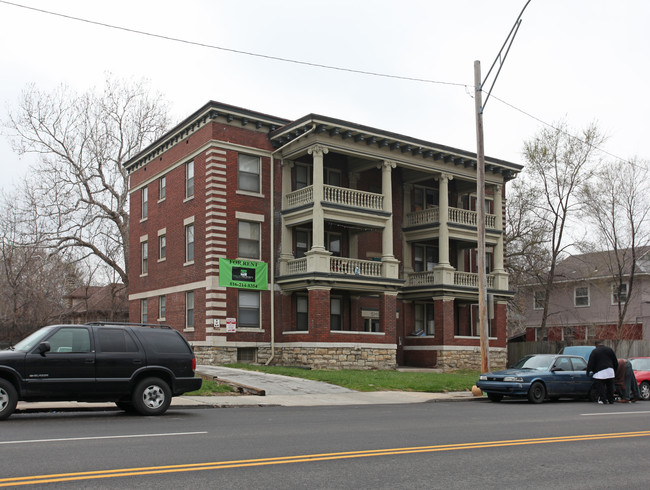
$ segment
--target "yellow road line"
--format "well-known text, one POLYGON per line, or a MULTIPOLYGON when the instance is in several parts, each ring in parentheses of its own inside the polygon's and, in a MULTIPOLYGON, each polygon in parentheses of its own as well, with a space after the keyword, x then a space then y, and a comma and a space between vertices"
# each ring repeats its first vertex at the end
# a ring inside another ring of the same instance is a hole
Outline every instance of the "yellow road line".
POLYGON ((494 441, 428 446, 328 453, 267 458, 201 463, 133 468, 41 475, 0 479, 0 487, 108 478, 210 470, 308 462, 395 455, 500 447, 555 443, 638 437, 650 437, 650 431, 596 434, 494 441))

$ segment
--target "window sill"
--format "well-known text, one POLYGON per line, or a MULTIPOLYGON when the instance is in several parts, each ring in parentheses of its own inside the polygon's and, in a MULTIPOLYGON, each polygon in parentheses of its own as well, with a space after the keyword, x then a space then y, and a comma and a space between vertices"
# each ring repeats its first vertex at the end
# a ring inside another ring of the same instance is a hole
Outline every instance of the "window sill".
POLYGON ((281 333, 284 335, 288 335, 305 334, 309 334, 309 331, 307 330, 293 330, 291 331, 285 331, 281 333))
POLYGON ((194 195, 187 197, 183 200, 183 204, 184 203, 194 200, 194 195))
POLYGON ((142 275, 141 273, 139 277, 141 278, 149 276, 148 275, 148 273, 143 273, 142 275))
POLYGON ((194 327, 187 327, 182 331, 187 332, 193 332, 195 331, 194 327))
POLYGON ((185 266, 183 267, 190 266, 194 265, 194 261, 193 260, 191 261, 186 262, 182 265, 185 266))
POLYGON ((237 189, 236 194, 243 195, 247 196, 260 198, 264 198, 266 196, 262 193, 258 193, 249 191, 241 190, 237 189))
POLYGON ((143 223, 147 221, 148 219, 148 217, 145 217, 140 219, 140 223, 143 223))
POLYGON ((159 204, 165 201, 166 201, 166 197, 160 199, 156 202, 159 204))
POLYGON ((330 330, 330 334, 334 333, 341 334, 349 334, 347 335, 354 334, 366 335, 377 336, 385 336, 385 332, 373 332, 361 331, 339 330, 330 330))
POLYGON ((159 262, 157 263, 164 262, 166 261, 166 257, 162 257, 164 258, 160 258, 156 261, 159 262))

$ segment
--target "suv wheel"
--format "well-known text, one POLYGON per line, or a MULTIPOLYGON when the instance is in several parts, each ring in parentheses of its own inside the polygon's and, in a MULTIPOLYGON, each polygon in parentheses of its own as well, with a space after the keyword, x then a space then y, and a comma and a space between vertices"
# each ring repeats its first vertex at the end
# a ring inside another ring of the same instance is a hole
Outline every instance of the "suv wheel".
POLYGON ((0 420, 3 420, 9 417, 14 411, 16 407, 17 403, 17 393, 13 385, 9 381, 0 378, 0 420))
POLYGON ((146 378, 137 384, 133 393, 132 400, 133 406, 136 411, 142 415, 162 415, 168 408, 171 402, 171 391, 167 383, 159 378, 146 378))

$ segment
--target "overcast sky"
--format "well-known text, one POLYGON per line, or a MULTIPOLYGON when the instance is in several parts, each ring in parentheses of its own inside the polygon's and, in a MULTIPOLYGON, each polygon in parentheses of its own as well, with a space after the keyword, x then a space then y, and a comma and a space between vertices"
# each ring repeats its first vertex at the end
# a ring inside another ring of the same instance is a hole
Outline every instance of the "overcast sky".
MULTIPOLYGON (((476 144, 473 92, 474 60, 480 60, 485 76, 527 0, 330 0, 324 3, 305 0, 187 0, 183 1, 149 0, 98 2, 83 0, 0 0, 0 119, 5 120, 9 110, 15 109, 22 90, 30 83, 47 92, 63 82, 81 92, 102 84, 107 71, 120 78, 145 78, 170 100, 174 125, 211 99, 292 120, 314 112, 474 152, 476 144), (428 83, 373 76, 271 60, 119 30, 17 7, 13 3, 128 29, 272 57, 444 83, 428 83)), ((650 2, 646 0, 532 0, 523 16, 523 22, 493 90, 493 97, 487 104, 484 117, 486 155, 522 164, 521 147, 545 123, 566 119, 569 125, 579 129, 596 120, 609 139, 602 149, 617 157, 650 159, 648 141, 650 104, 647 91, 650 38, 650 2)), ((29 160, 13 154, 5 137, 0 138, 0 162, 5 188, 24 173, 29 160)))

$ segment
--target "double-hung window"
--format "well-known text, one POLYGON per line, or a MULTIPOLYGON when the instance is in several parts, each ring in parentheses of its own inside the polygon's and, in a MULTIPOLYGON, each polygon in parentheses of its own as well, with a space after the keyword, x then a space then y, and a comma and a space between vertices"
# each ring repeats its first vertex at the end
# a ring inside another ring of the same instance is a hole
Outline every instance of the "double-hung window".
POLYGON ((621 303, 625 303, 627 299, 627 284, 620 284, 616 283, 612 285, 612 305, 621 303))
POLYGON ((260 157, 243 154, 238 154, 238 186, 239 190, 257 193, 260 193, 261 186, 260 181, 261 171, 261 161, 260 157))
POLYGON ((148 187, 143 187, 145 188, 142 188, 141 196, 142 200, 141 207, 141 217, 144 221, 148 216, 148 187))
POLYGON ((194 325, 194 291, 187 291, 185 297, 185 325, 186 329, 193 329, 194 325))
POLYGON ((165 199, 166 197, 166 176, 162 176, 159 180, 159 200, 161 201, 165 199))
POLYGON ((144 275, 148 274, 148 240, 147 242, 146 240, 141 242, 141 274, 144 275))
POLYGON ((259 222, 253 222, 240 220, 238 223, 238 256, 242 258, 259 259, 260 257, 260 244, 261 226, 259 222))
POLYGON ((190 223, 185 226, 185 262, 190 263, 194 261, 195 254, 194 243, 194 223, 190 223))
POLYGON ((260 328, 260 293, 256 291, 249 291, 240 289, 238 293, 238 320, 241 327, 252 328, 260 328))
POLYGON ((574 289, 574 305, 577 307, 585 307, 590 305, 589 290, 589 286, 579 286, 574 289))
POLYGON ((194 196, 194 163, 195 162, 191 161, 185 164, 185 198, 188 199, 194 196))

